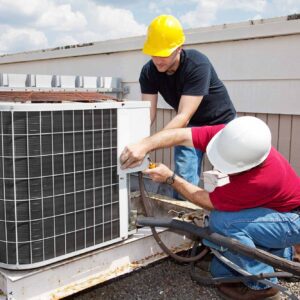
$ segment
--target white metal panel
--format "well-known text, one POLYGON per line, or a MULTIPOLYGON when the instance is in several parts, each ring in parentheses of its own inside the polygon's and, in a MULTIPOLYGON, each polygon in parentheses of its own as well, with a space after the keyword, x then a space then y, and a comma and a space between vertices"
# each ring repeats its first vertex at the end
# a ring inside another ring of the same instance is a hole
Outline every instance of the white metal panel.
POLYGON ((5 73, 1 75, 2 79, 1 85, 3 86, 21 88, 26 88, 29 84, 29 76, 26 74, 15 74, 13 73, 9 74, 5 74, 5 73))
POLYGON ((117 120, 118 124, 118 130, 117 134, 118 144, 117 154, 118 160, 118 165, 117 169, 119 176, 119 195, 120 201, 119 203, 120 215, 124 216, 120 220, 120 236, 128 236, 128 214, 125 216, 124 212, 128 212, 128 200, 129 194, 127 176, 128 173, 139 171, 145 169, 148 163, 146 159, 142 165, 136 168, 124 170, 120 169, 120 163, 119 158, 125 146, 134 143, 143 138, 150 135, 150 103, 146 102, 130 102, 123 102, 118 110, 117 120))
POLYGON ((112 89, 116 89, 120 88, 121 84, 121 78, 113 77, 101 77, 99 78, 100 82, 100 88, 112 89))
POLYGON ((41 88, 50 88, 52 87, 52 83, 53 77, 52 75, 35 75, 35 82, 30 86, 41 88))
POLYGON ((129 213, 128 196, 129 198, 128 183, 126 174, 122 176, 119 176, 119 215, 123 217, 121 218, 120 219, 120 234, 123 238, 127 238, 128 236, 129 213))
POLYGON ((81 77, 82 87, 87 88, 98 88, 97 77, 95 76, 83 76, 81 77))
POLYGON ((226 86, 227 86, 229 93, 237 111, 256 113, 285 114, 289 114, 300 115, 300 101, 299 97, 300 93, 300 79, 298 80, 263 80, 241 81, 225 81, 226 86))
POLYGON ((300 31, 298 34, 286 36, 278 36, 256 39, 232 41, 208 44, 199 44, 187 47, 197 49, 207 55, 213 64, 219 76, 223 80, 261 80, 272 79, 279 80, 300 79, 300 60, 298 48, 300 50, 300 31))
POLYGON ((208 43, 221 42, 233 40, 249 39, 253 39, 265 37, 271 37, 279 35, 288 35, 296 33, 299 33, 299 19, 293 20, 287 20, 287 17, 279 17, 275 18, 255 20, 251 20, 244 22, 228 24, 219 25, 207 27, 192 29, 187 31, 187 44, 203 43, 208 44, 208 43))
POLYGON ((3 87, 8 87, 9 83, 8 82, 8 74, 6 73, 2 74, 1 72, 0 74, 0 86, 3 87))
POLYGON ((76 80, 76 75, 72 76, 61 75, 57 77, 58 81, 57 86, 63 88, 73 88, 77 87, 75 86, 76 80))
MULTIPOLYGON (((146 101, 141 102, 147 107, 141 108, 133 108, 119 109, 118 112, 118 158, 126 146, 132 144, 136 143, 140 140, 150 135, 150 103, 146 101)), ((120 163, 118 160, 118 174, 121 176, 125 176, 125 174, 140 171, 146 169, 148 164, 146 158, 143 163, 139 166, 131 169, 122 170, 120 167, 120 163)), ((127 104, 132 103, 131 101, 127 104)))

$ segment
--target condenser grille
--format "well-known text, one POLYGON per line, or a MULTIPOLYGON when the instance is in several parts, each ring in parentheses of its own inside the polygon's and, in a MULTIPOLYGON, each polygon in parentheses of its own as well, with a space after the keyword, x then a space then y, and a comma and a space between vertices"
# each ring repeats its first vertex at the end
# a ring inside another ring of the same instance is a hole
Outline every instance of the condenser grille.
POLYGON ((61 256, 117 238, 120 234, 119 201, 119 179, 117 173, 117 109, 94 109, 90 110, 37 111, 1 111, 0 116, 1 129, 0 152, 0 262, 7 264, 33 264, 61 256))

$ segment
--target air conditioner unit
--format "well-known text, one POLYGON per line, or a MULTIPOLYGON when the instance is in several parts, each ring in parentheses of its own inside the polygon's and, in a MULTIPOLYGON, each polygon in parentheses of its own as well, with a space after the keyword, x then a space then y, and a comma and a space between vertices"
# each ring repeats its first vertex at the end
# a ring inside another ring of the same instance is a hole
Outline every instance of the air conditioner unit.
MULTIPOLYGON (((9 269, 26 269, 38 267, 120 241, 128 237, 128 204, 127 173, 120 169, 118 158, 125 145, 135 142, 150 134, 150 118, 149 103, 140 101, 112 102, 98 103, 61 103, 57 104, 47 103, 42 104, 32 103, 0 103, 0 266, 9 269)), ((146 168, 146 162, 139 167, 129 171, 132 172, 146 168)))

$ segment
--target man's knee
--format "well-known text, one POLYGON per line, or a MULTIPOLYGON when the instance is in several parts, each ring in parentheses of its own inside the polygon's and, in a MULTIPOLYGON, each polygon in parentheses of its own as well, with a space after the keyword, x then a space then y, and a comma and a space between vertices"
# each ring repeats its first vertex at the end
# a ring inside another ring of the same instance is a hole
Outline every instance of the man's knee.
POLYGON ((211 212, 209 216, 209 226, 211 230, 217 232, 221 233, 224 228, 224 212, 219 211, 215 210, 211 212))
POLYGON ((215 210, 214 210, 210 213, 209 220, 209 226, 211 230, 219 233, 223 233, 227 231, 231 226, 232 222, 237 219, 240 214, 239 212, 227 212, 215 210))

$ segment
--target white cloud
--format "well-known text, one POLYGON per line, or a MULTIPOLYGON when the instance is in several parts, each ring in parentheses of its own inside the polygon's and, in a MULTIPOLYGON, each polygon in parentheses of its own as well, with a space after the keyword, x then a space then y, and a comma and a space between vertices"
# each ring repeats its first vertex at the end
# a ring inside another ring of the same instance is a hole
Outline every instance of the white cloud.
POLYGON ((250 1, 246 0, 232 0, 234 1, 226 0, 221 1, 223 2, 222 5, 224 5, 224 9, 239 9, 244 11, 263 12, 265 9, 267 4, 267 0, 254 0, 250 1))
POLYGON ((133 36, 145 34, 146 30, 146 26, 140 24, 136 22, 133 15, 130 11, 123 9, 118 9, 107 6, 98 6, 93 15, 95 22, 97 27, 95 28, 99 33, 99 37, 105 39, 109 39, 118 37, 133 36))
POLYGON ((218 24, 222 23, 222 14, 231 13, 232 22, 242 21, 247 19, 266 18, 278 16, 282 16, 294 13, 299 13, 300 9, 300 4, 299 0, 251 0, 253 1, 245 0, 190 0, 195 2, 196 8, 180 16, 180 19, 185 27, 191 27, 208 26, 214 24, 218 24))
POLYGON ((17 29, 7 26, 0 26, 0 53, 3 54, 9 52, 12 48, 16 51, 21 51, 24 49, 24 45, 30 49, 37 49, 44 48, 48 47, 48 42, 47 38, 44 33, 35 29, 29 28, 17 29))
POLYGON ((128 10, 124 9, 115 8, 108 6, 97 5, 90 1, 84 6, 82 12, 85 16, 88 21, 88 24, 74 35, 77 39, 83 42, 105 40, 125 37, 141 35, 146 33, 146 25, 140 24, 136 21, 132 12, 128 10))
POLYGON ((217 14, 222 11, 230 10, 255 12, 257 14, 263 12, 265 9, 267 4, 267 0, 254 0, 250 1, 246 0, 198 0, 197 3, 196 9, 187 13, 183 15, 180 19, 184 25, 188 27, 192 27, 207 26, 211 25, 215 22, 217 18, 217 14))
POLYGON ((9 13, 13 13, 11 14, 17 13, 21 15, 32 16, 42 12, 43 11, 47 9, 48 0, 25 0, 27 1, 21 0, 12 0, 14 1, 8 0, 0 0, 0 10, 1 14, 4 12, 9 13))
POLYGON ((54 47, 59 45, 74 44, 78 43, 111 39, 145 34, 146 30, 146 26, 136 21, 132 12, 126 9, 114 8, 107 5, 99 5, 92 0, 81 1, 81 0, 26 0, 0 0, 0 16, 1 14, 0 26, 5 26, 10 29, 6 33, 1 35, 0 42, 0 46, 1 52, 12 52, 29 50, 46 47, 54 47))
POLYGON ((159 6, 158 7, 158 3, 154 2, 150 2, 148 5, 149 9, 152 13, 159 14, 161 13, 161 10, 159 6))
MULTIPOLYGON (((63 1, 57 0, 27 0, 26 2, 23 0, 16 0, 12 1, 8 0, 0 0, 0 12, 1 18, 0 22, 16 26, 30 25, 32 27, 47 27, 48 30, 66 31, 75 30, 79 27, 85 26, 87 22, 83 14, 77 10, 74 11, 70 3, 60 4, 63 1)), ((64 2, 72 2, 72 0, 64 0, 64 2)))
POLYGON ((246 0, 198 0, 195 10, 188 12, 180 17, 180 19, 186 27, 191 27, 208 26, 213 24, 217 19, 217 15, 219 12, 231 10, 241 11, 248 12, 246 11, 253 12, 257 14, 263 12, 265 9, 267 4, 267 0, 254 0, 250 1, 246 0))
POLYGON ((211 24, 215 20, 218 9, 219 8, 220 0, 201 0, 200 2, 199 0, 196 9, 187 13, 180 17, 181 22, 188 27, 192 27, 207 26, 211 24))
POLYGON ((48 8, 41 14, 36 23, 37 26, 46 27, 50 28, 57 31, 68 31, 77 30, 86 26, 87 22, 86 18, 81 12, 77 11, 73 11, 70 4, 59 5, 54 5, 54 3, 49 3, 48 8))
POLYGON ((273 0, 267 3, 267 5, 266 10, 270 12, 271 14, 279 16, 290 14, 299 13, 300 11, 300 1, 298 0, 284 0, 286 1, 280 0, 273 0))

